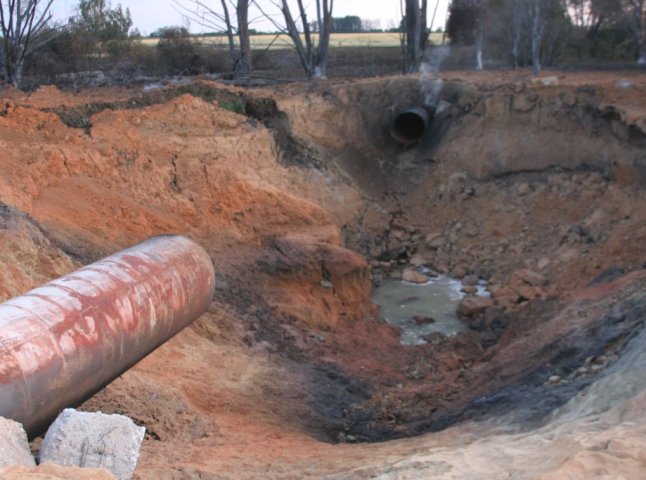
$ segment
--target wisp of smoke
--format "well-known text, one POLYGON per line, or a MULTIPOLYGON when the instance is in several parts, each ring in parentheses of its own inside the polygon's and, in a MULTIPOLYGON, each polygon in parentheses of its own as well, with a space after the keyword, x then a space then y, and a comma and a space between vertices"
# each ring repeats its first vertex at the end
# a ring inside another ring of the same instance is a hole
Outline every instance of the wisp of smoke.
POLYGON ((422 64, 420 68, 420 73, 432 73, 436 74, 439 73, 441 65, 445 59, 450 55, 450 46, 445 44, 440 45, 436 45, 426 50, 424 62, 422 64))
POLYGON ((438 45, 427 50, 425 60, 420 67, 421 76, 420 81, 422 92, 424 96, 424 102, 426 106, 435 108, 438 104, 439 97, 443 84, 442 79, 434 78, 433 75, 439 73, 441 64, 447 57, 451 51, 449 45, 438 45))

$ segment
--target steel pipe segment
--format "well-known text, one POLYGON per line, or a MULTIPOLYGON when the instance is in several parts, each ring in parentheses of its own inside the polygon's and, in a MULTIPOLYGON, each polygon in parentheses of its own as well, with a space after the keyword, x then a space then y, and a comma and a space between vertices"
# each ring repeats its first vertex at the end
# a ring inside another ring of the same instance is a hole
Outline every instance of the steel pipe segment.
POLYGON ((87 266, 0 305, 0 416, 21 422, 30 435, 40 433, 57 415, 61 409, 79 404, 125 371, 192 322, 205 312, 212 300, 215 288, 215 272, 210 256, 198 245, 183 236, 165 235, 156 237, 87 266))
POLYGON ((421 140, 432 123, 434 113, 434 109, 429 109, 422 107, 413 107, 398 114, 394 119, 390 131, 392 138, 405 145, 410 145, 421 140))

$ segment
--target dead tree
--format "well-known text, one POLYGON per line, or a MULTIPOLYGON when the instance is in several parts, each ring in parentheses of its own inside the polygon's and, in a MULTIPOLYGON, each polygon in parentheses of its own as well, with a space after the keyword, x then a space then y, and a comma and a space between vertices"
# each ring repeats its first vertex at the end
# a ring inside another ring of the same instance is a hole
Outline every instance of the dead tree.
POLYGON ((476 70, 483 70, 483 52, 485 28, 485 0, 476 0, 476 40, 475 44, 476 48, 476 70))
POLYGON ((485 36, 485 28, 487 8, 487 0, 455 0, 451 3, 449 18, 447 24, 447 30, 453 44, 474 45, 475 56, 474 57, 476 70, 483 70, 483 52, 485 36))
POLYGON ((243 76, 247 76, 250 72, 252 68, 252 55, 249 28, 249 8, 250 0, 238 0, 237 3, 236 10, 239 44, 239 53, 237 62, 234 61, 234 71, 243 76))
POLYGON ((625 19, 628 24, 630 29, 634 36, 638 47, 638 65, 646 65, 646 0, 619 0, 625 19))
POLYGON ((541 50, 544 28, 544 24, 542 16, 542 0, 533 0, 532 14, 531 50, 533 73, 536 75, 540 74, 542 66, 541 65, 541 50))
POLYGON ((205 27, 224 32, 227 38, 229 53, 233 71, 236 76, 243 77, 247 76, 252 68, 252 61, 249 28, 249 6, 253 0, 220 0, 219 6, 211 6, 211 2, 204 0, 173 0, 185 17, 205 27), (230 8, 235 9, 235 18, 231 15, 230 8))
MULTIPOLYGON (((430 32, 430 28, 427 27, 427 0, 409 0, 405 0, 405 6, 401 6, 403 12, 404 18, 403 24, 404 28, 402 42, 404 54, 404 73, 415 73, 419 71, 425 57, 430 32)), ((436 4, 435 12, 438 10, 436 4)))
POLYGON ((0 0, 0 26, 2 30, 3 54, 3 66, 5 77, 5 81, 17 87, 22 77, 24 62, 26 57, 50 38, 42 38, 42 34, 51 18, 50 10, 53 0, 0 0))
POLYGON ((512 22, 511 39, 511 50, 512 68, 518 68, 519 62, 519 56, 523 27, 524 0, 512 0, 512 14, 513 18, 512 22))
POLYGON ((316 20, 313 24, 308 21, 306 7, 302 0, 296 1, 299 22, 295 19, 290 6, 287 0, 275 1, 271 2, 281 11, 284 22, 284 26, 277 22, 273 16, 268 14, 255 0, 254 3, 266 18, 271 21, 278 30, 287 34, 290 38, 295 47, 301 64, 308 78, 313 79, 326 78, 327 55, 329 50, 329 46, 333 23, 332 13, 334 0, 316 0, 315 4, 316 10, 316 20), (315 36, 312 27, 318 32, 315 36))

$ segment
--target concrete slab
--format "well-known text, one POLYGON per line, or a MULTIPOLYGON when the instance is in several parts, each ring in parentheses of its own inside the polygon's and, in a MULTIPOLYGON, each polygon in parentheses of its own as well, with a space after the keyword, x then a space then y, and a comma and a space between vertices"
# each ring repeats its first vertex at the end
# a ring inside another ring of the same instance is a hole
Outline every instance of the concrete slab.
POLYGON ((130 418, 120 415, 108 415, 100 413, 79 412, 73 409, 65 409, 48 430, 40 451, 40 463, 52 462, 59 465, 98 468, 104 468, 112 472, 118 480, 131 480, 139 456, 139 450, 145 434, 145 428, 136 426, 130 418))
POLYGON ((17 465, 31 467, 35 466, 35 461, 31 453, 26 433, 21 424, 11 420, 0 417, 0 468, 17 465))

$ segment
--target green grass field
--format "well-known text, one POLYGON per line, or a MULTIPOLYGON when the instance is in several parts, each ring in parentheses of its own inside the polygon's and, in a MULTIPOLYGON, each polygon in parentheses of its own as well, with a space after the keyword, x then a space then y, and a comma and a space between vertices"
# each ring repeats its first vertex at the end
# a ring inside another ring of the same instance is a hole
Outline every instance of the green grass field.
MULTIPOLYGON (((394 47, 400 45, 400 34, 380 32, 381 33, 342 33, 332 34, 331 39, 331 47, 394 47)), ((292 45, 290 38, 285 34, 277 35, 266 34, 268 35, 255 35, 251 37, 252 48, 256 49, 277 48, 290 48, 292 45)), ((226 46, 227 42, 226 38, 222 36, 206 36, 204 37, 194 37, 195 43, 210 45, 219 45, 226 46)), ((441 43, 443 38, 443 33, 432 33, 431 38, 432 44, 441 43)), ((147 38, 142 41, 147 45, 155 45, 159 40, 147 38)))

